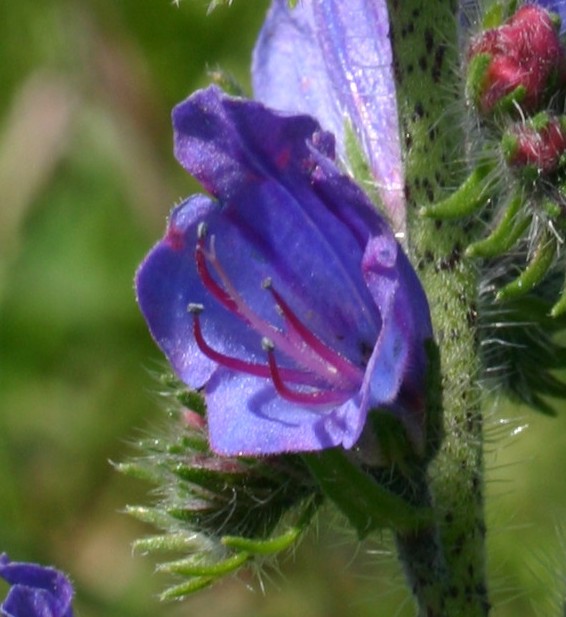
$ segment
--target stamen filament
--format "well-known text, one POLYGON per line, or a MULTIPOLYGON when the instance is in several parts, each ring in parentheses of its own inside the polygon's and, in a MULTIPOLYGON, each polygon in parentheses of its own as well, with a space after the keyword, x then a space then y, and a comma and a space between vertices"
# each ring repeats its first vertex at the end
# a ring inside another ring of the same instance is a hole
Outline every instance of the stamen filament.
POLYGON ((335 369, 342 377, 350 378, 355 383, 360 383, 363 378, 363 371, 333 350, 325 345, 317 336, 304 325, 276 289, 274 288, 271 280, 267 279, 263 285, 272 295, 289 325, 316 354, 335 369))
POLYGON ((260 377, 270 377, 270 373, 268 367, 263 364, 253 363, 228 356, 216 350, 208 345, 203 336, 200 320, 199 311, 195 310, 195 305, 189 305, 188 309, 193 318, 193 334, 198 347, 202 353, 214 361, 233 370, 249 374, 260 377))
POLYGON ((209 272, 206 262, 207 257, 204 245, 204 240, 205 236, 203 231, 203 234, 199 236, 196 248, 195 255, 196 266, 197 272, 207 290, 217 300, 226 308, 230 311, 240 315, 237 302, 233 299, 231 295, 216 282, 209 272))
POLYGON ((284 382, 282 375, 277 365, 274 352, 274 346, 272 342, 264 338, 262 344, 267 353, 268 363, 272 381, 278 394, 284 399, 290 402, 294 403, 310 405, 335 405, 343 403, 348 397, 341 393, 329 390, 328 391, 314 390, 310 392, 298 392, 289 388, 284 382))
MULTIPOLYGON (((216 350, 209 345, 204 338, 200 321, 200 314, 204 309, 203 305, 190 303, 187 309, 193 318, 193 335, 200 351, 209 358, 215 362, 232 370, 264 378, 271 379, 271 372, 267 364, 263 364, 250 362, 229 356, 216 350)), ((291 369, 282 369, 281 372, 289 382, 302 384, 312 382, 312 376, 304 372, 291 369)))
MULTIPOLYGON (((262 336, 268 337, 274 340, 280 350, 299 364, 304 360, 304 352, 298 348, 287 336, 279 331, 273 326, 255 314, 246 304, 233 286, 216 256, 214 249, 214 236, 212 236, 210 251, 205 248, 204 243, 206 230, 199 231, 196 253, 196 263, 197 271, 204 285, 214 298, 230 311, 235 314, 262 336), (209 262, 223 285, 218 284, 211 274, 208 268, 209 262)), ((329 374, 323 374, 319 366, 313 372, 328 380, 329 374)))
MULTIPOLYGON (((298 318, 277 291, 268 286, 288 326, 287 332, 283 332, 259 316, 248 306, 235 288, 216 256, 214 244, 215 237, 211 236, 209 247, 205 246, 207 234, 205 227, 199 227, 195 256, 197 272, 207 291, 226 309, 237 316, 262 337, 266 337, 273 340, 279 351, 305 370, 282 369, 281 374, 285 371, 293 382, 304 383, 314 382, 325 383, 334 388, 352 386, 356 387, 363 381, 363 371, 322 343, 298 318), (213 268, 216 278, 212 276, 209 266, 213 268)), ((202 352, 224 365, 230 364, 236 370, 259 375, 257 364, 254 368, 246 367, 245 361, 241 369, 236 368, 242 360, 228 358, 216 360, 208 351, 218 354, 215 350, 210 350, 203 339, 202 352)))

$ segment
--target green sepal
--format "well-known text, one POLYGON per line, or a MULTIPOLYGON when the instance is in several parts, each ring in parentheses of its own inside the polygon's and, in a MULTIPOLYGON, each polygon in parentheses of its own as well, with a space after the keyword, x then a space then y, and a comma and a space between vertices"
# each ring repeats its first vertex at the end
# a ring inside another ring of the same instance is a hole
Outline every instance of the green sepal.
POLYGON ((191 552, 202 551, 207 542, 206 537, 196 533, 178 532, 180 533, 173 533, 153 536, 137 540, 133 544, 133 551, 141 553, 172 552, 183 552, 187 553, 191 552))
POLYGON ((467 69, 466 88, 468 98, 477 106, 479 106, 479 102, 484 89, 486 73, 492 60, 491 54, 483 52, 476 55, 469 61, 467 69))
POLYGON ((566 393, 566 384, 562 378, 566 364, 566 348, 560 342, 562 333, 566 328, 566 316, 553 317, 549 314, 550 304, 543 296, 554 297, 556 280, 547 278, 536 295, 530 294, 507 302, 499 308, 490 301, 480 311, 482 319, 478 330, 484 338, 482 346, 486 369, 487 390, 494 389, 504 393, 511 401, 524 404, 545 415, 555 415, 563 404, 542 397, 558 397, 563 400, 566 393))
POLYGON ((548 128, 551 119, 549 113, 544 111, 538 113, 533 117, 529 119, 529 123, 533 128, 536 132, 540 132, 548 128))
POLYGON ((555 303, 550 312, 550 314, 553 318, 557 318, 562 316, 566 314, 566 281, 561 291, 559 300, 555 303))
POLYGON ((145 553, 169 553, 158 567, 158 571, 189 579, 171 587, 162 595, 163 599, 179 598, 197 591, 234 572, 258 556, 262 564, 268 554, 273 556, 291 546, 308 527, 322 496, 309 471, 298 455, 259 458, 221 457, 211 451, 208 445, 204 404, 200 393, 188 391, 170 374, 161 379, 163 397, 168 397, 167 419, 171 426, 160 434, 139 442, 140 455, 132 461, 117 466, 120 471, 151 482, 157 487, 158 500, 151 507, 141 506, 127 508, 127 513, 158 528, 156 536, 140 539, 134 545, 135 550, 145 553))
POLYGON ((511 164, 514 158, 517 153, 519 146, 519 141, 518 136, 511 132, 507 132, 503 134, 501 141, 501 151, 504 158, 507 164, 511 164))
MULTIPOLYGON (((206 404, 203 396, 201 392, 194 390, 188 390, 186 387, 174 374, 167 372, 159 376, 160 385, 165 388, 164 395, 172 398, 179 403, 181 407, 193 411, 199 415, 204 416, 206 412, 206 404)), ((174 416, 178 416, 182 410, 178 404, 172 407, 167 410, 174 416)))
POLYGON ((561 31, 562 21, 560 14, 553 11, 547 9, 548 14, 551 21, 554 27, 558 33, 561 31))
POLYGON ((201 416, 205 416, 206 412, 206 404, 204 398, 201 393, 191 390, 182 389, 177 394, 177 400, 186 408, 196 413, 201 416))
POLYGON ((158 597, 163 601, 176 600, 188 596, 209 586, 214 583, 217 579, 216 577, 209 577, 203 576, 201 577, 191 578, 186 582, 169 588, 158 597))
POLYGON ((298 539, 302 531, 299 527, 293 527, 286 532, 276 537, 265 540, 258 540, 235 536, 224 536, 221 541, 223 545, 233 549, 238 549, 254 555, 272 555, 290 548, 298 539))
POLYGON ((220 473, 215 469, 211 469, 199 466, 197 463, 190 464, 179 463, 172 468, 173 473, 183 480, 191 483, 194 489, 201 487, 207 491, 217 495, 223 494, 228 487, 238 487, 242 485, 246 482, 246 477, 244 471, 240 470, 234 473, 227 471, 220 473))
POLYGON ((368 422, 370 422, 374 433, 379 444, 379 449, 380 459, 386 467, 395 467, 396 471, 409 479, 412 475, 413 467, 420 459, 415 445, 408 436, 405 426, 401 419, 386 410, 373 410, 368 416, 368 422))
POLYGON ((142 522, 147 523, 159 528, 167 528, 171 522, 171 517, 165 512, 152 507, 140 506, 128 506, 124 509, 126 513, 131 516, 142 522))
POLYGON ((491 184, 487 178, 488 174, 493 168, 492 164, 483 163, 477 166, 471 173, 461 186, 445 200, 421 208, 419 214, 424 217, 439 219, 450 219, 468 216, 474 213, 487 203, 491 196, 491 184))
POLYGON ((560 205, 554 201, 550 200, 545 200, 541 206, 542 211, 551 219, 555 220, 559 219, 562 215, 562 210, 560 205))
POLYGON ((504 0, 502 1, 494 2, 486 9, 482 19, 482 29, 492 29, 501 26, 508 17, 516 12, 518 4, 516 0, 504 0))
POLYGON ((430 509, 417 507, 411 504, 398 495, 383 487, 373 478, 349 459, 345 451, 340 448, 333 448, 321 452, 303 455, 303 459, 320 485, 324 494, 331 499, 347 518, 361 540, 376 529, 391 528, 400 531, 409 531, 431 524, 432 514, 430 509))
POLYGON ((492 258, 503 254, 510 250, 523 235, 529 226, 531 221, 531 216, 521 214, 521 209, 524 208, 524 198, 522 194, 518 193, 510 201, 506 207, 505 211, 498 224, 489 235, 489 236, 468 246, 466 250, 466 256, 473 257, 492 258))
POLYGON ((532 257, 523 271, 518 277, 500 289, 496 296, 496 301, 500 302, 519 297, 526 294, 542 281, 550 268, 556 256, 556 246, 554 238, 545 233, 539 240, 532 257))
POLYGON ((520 105, 526 96, 527 92, 526 86, 520 85, 508 94, 499 99, 495 105, 494 104, 493 112, 503 115, 516 115, 518 109, 520 109, 520 105))
MULTIPOLYGON (((161 473, 153 467, 137 461, 128 461, 130 462, 114 464, 114 468, 121 473, 130 477, 140 480, 153 483, 158 482, 161 477, 161 473)), ((132 515, 136 515, 132 513, 132 515)))
POLYGON ((194 433, 183 436, 178 443, 171 444, 167 449, 169 455, 181 454, 189 450, 194 453, 204 453, 208 452, 208 443, 204 434, 200 433, 194 433))
POLYGON ((218 86, 226 93, 231 96, 240 97, 245 97, 245 90, 232 74, 218 67, 216 68, 207 70, 207 76, 211 79, 212 83, 218 86))
POLYGON ((288 0, 288 2, 287 3, 289 8, 292 9, 296 7, 297 6, 298 0, 288 0))
POLYGON ((157 569, 167 573, 193 577, 207 576, 218 578, 234 572, 246 563, 250 559, 250 555, 246 552, 238 552, 222 560, 208 563, 200 558, 193 556, 175 561, 160 564, 157 569))

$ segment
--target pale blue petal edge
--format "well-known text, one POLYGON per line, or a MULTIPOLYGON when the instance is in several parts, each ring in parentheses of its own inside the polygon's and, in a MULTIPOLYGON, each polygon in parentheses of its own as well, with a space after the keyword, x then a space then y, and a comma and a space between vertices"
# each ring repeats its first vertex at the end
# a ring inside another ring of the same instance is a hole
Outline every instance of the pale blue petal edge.
POLYGON ((340 157, 345 160, 344 122, 351 122, 368 159, 384 207, 396 232, 404 231, 405 203, 403 190, 404 182, 387 10, 385 0, 314 0, 302 3, 293 10, 288 9, 285 0, 274 0, 254 51, 253 80, 255 97, 273 107, 287 111, 308 113, 318 118, 322 126, 336 135, 340 157))

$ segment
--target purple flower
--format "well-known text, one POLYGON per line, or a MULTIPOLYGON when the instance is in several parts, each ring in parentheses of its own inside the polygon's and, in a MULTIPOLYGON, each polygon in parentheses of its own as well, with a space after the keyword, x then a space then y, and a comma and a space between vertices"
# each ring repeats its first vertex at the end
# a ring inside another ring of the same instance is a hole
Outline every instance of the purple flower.
POLYGON ((406 418, 409 426, 418 432, 422 422, 422 393, 425 364, 424 340, 431 336, 429 310, 421 285, 390 229, 360 189, 334 164, 334 140, 311 116, 281 115, 255 102, 227 97, 213 86, 190 97, 173 111, 177 160, 214 196, 193 195, 172 212, 165 236, 150 253, 136 274, 138 301, 152 333, 180 378, 191 388, 202 388, 206 399, 211 448, 222 455, 254 455, 316 450, 336 446, 352 447, 360 437, 369 411, 385 405, 406 418))
POLYGON ((307 113, 317 118, 324 129, 332 132, 337 138, 339 158, 348 166, 344 143, 345 124, 349 123, 356 134, 368 161, 379 192, 383 207, 395 230, 402 233, 405 228, 404 184, 394 80, 387 8, 385 0, 313 0, 302 2, 294 9, 289 9, 287 0, 274 0, 256 46, 253 65, 254 97, 275 109, 298 113, 307 113))
POLYGON ((30 563, 11 562, 6 554, 0 554, 0 576, 12 586, 7 596, 0 606, 1 614, 7 617, 72 617, 73 613, 72 608, 73 588, 65 575, 56 569, 45 567, 30 563))

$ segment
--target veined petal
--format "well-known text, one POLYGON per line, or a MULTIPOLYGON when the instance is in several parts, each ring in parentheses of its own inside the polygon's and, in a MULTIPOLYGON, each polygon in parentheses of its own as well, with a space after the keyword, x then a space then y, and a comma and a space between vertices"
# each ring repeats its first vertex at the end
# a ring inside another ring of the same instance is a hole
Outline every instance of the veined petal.
POLYGON ((307 112, 320 119, 323 128, 336 134, 340 155, 344 161, 344 122, 351 124, 365 152, 385 209, 397 232, 404 231, 404 215, 403 175, 387 10, 384 0, 312 0, 290 10, 285 0, 274 0, 254 53, 253 77, 255 97, 275 108, 296 112, 307 112))
POLYGON ((406 256, 400 248, 385 244, 381 237, 369 242, 364 256, 362 268, 366 282, 382 315, 383 323, 381 331, 368 365, 364 387, 364 400, 370 408, 392 402, 397 397, 402 384, 411 392, 422 392, 426 360, 424 345, 425 341, 432 337, 432 327, 428 305, 419 281, 406 256))
POLYGON ((59 600, 46 590, 25 587, 20 584, 11 589, 6 599, 2 605, 2 615, 9 617, 61 617, 62 613, 59 610, 59 600))
POLYGON ((306 113, 317 118, 322 126, 335 135, 339 144, 344 144, 344 115, 337 101, 317 37, 311 2, 302 2, 290 11, 286 0, 274 0, 271 5, 254 50, 252 68, 253 85, 255 98, 276 109, 297 113, 306 113))
POLYGON ((392 234, 382 220, 374 214, 367 198, 353 183, 340 173, 325 154, 329 149, 317 150, 314 144, 320 134, 320 127, 311 117, 279 115, 259 104, 225 97, 217 88, 210 88, 191 97, 188 103, 178 106, 174 113, 176 152, 180 162, 218 198, 222 216, 207 222, 209 236, 216 236, 216 252, 230 279, 261 317, 279 323, 273 309, 273 303, 261 286, 265 278, 272 278, 276 288, 292 290, 295 312, 305 321, 313 332, 324 339, 332 332, 338 352, 352 359, 360 356, 359 349, 374 339, 380 327, 379 314, 367 309, 373 304, 363 280, 357 274, 366 243, 371 234, 392 234), (313 185, 327 191, 338 190, 333 208, 313 190, 313 185), (344 289, 340 298, 327 293, 332 287, 344 289), (202 126, 214 127, 214 134, 209 130, 205 139, 202 133, 202 126), (347 190, 349 199, 346 207, 342 200, 347 190), (360 229, 357 236, 351 232, 352 226, 360 229))
POLYGON ((360 418, 358 406, 350 400, 338 408, 324 411, 306 408, 283 400, 268 381, 222 369, 218 371, 208 384, 205 390, 208 412, 208 424, 212 450, 219 454, 251 456, 291 452, 313 451, 348 443, 348 447, 357 441, 366 417, 360 418))

